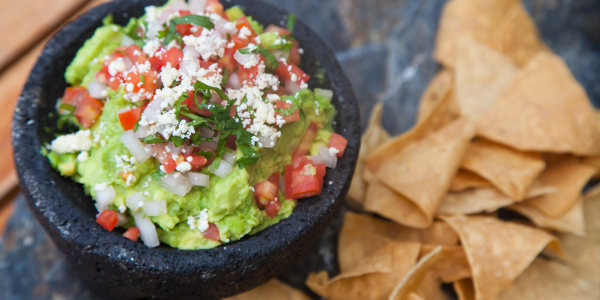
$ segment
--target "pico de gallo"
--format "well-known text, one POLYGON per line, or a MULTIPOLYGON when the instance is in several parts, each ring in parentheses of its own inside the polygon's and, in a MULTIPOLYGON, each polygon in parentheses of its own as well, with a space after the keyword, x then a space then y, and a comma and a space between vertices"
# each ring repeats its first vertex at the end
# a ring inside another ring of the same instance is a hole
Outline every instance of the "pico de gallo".
POLYGON ((236 6, 227 9, 217 0, 170 1, 162 7, 147 6, 143 17, 131 19, 126 26, 115 25, 109 15, 78 52, 64 74, 69 86, 57 102, 58 130, 70 133, 60 134, 42 150, 56 170, 82 184, 97 208, 96 223, 110 232, 121 226, 125 238, 135 241, 139 239, 148 247, 157 247, 161 242, 180 249, 200 249, 211 248, 255 233, 289 216, 299 200, 321 194, 327 168, 334 168, 346 149, 347 139, 331 130, 336 111, 331 102, 332 91, 308 87, 310 76, 300 68, 303 50, 292 34, 295 18, 290 14, 286 27, 261 24, 236 6))

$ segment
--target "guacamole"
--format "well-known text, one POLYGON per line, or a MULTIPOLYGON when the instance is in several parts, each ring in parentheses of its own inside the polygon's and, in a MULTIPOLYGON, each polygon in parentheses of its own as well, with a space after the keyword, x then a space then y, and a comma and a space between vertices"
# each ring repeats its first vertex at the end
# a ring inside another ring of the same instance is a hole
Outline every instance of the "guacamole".
POLYGON ((345 139, 332 132, 331 124, 336 112, 330 101, 331 91, 308 88, 308 77, 299 67, 301 49, 291 34, 293 24, 287 29, 271 25, 266 28, 246 15, 237 7, 226 10, 216 1, 204 7, 189 7, 184 1, 171 1, 163 7, 147 7, 145 15, 123 27, 112 23, 110 16, 83 45, 65 72, 65 78, 69 86, 57 105, 59 119, 56 129, 70 132, 59 135, 42 150, 57 171, 82 184, 98 208, 97 222, 109 231, 122 226, 124 236, 133 240, 140 238, 150 248, 162 242, 178 249, 200 249, 211 248, 255 233, 289 216, 300 198, 318 195, 322 188, 326 167, 333 167, 345 148, 345 139))

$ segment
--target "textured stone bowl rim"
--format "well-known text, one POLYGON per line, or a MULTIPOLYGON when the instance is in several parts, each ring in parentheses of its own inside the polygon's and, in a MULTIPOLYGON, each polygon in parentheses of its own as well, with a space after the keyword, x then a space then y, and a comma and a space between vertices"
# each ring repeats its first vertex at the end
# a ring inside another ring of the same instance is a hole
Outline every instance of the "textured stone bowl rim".
MULTIPOLYGON (((121 266, 124 272, 140 268, 139 261, 144 260, 143 268, 146 272, 165 274, 171 272, 182 274, 202 274, 202 278, 211 278, 214 267, 235 271, 241 267, 229 264, 231 257, 239 254, 245 257, 246 269, 252 269, 253 265, 259 266, 278 251, 293 244, 294 240, 307 235, 317 227, 322 229, 341 204, 349 186, 356 162, 360 143, 360 125, 358 108, 351 85, 344 75, 332 51, 318 36, 299 19, 294 31, 302 44, 302 39, 311 40, 311 49, 305 49, 305 57, 313 56, 321 62, 330 81, 329 88, 334 91, 333 103, 339 112, 334 129, 348 139, 348 146, 336 169, 328 169, 322 195, 301 200, 290 217, 252 236, 248 236, 238 241, 207 250, 178 250, 164 245, 151 249, 140 243, 129 242, 117 232, 106 232, 96 222, 90 209, 75 204, 73 198, 87 197, 91 208, 92 200, 83 194, 83 190, 69 192, 64 187, 70 180, 59 176, 40 152, 43 145, 48 142, 48 134, 43 132, 44 122, 40 121, 43 115, 48 113, 47 103, 53 103, 57 99, 45 94, 44 88, 49 84, 64 87, 64 79, 56 78, 55 61, 73 59, 65 51, 71 43, 89 32, 90 28, 98 26, 102 16, 118 11, 124 11, 138 3, 155 4, 163 1, 159 0, 134 1, 118 0, 94 8, 67 25, 49 41, 33 69, 20 96, 13 116, 12 135, 15 161, 21 186, 30 207, 39 221, 58 245, 61 241, 75 245, 89 255, 96 256, 121 266)), ((253 4, 271 12, 282 22, 289 13, 270 4, 248 0, 223 0, 226 7, 241 3, 252 17, 255 8, 248 10, 253 4)), ((258 21, 268 24, 261 16, 258 21)))

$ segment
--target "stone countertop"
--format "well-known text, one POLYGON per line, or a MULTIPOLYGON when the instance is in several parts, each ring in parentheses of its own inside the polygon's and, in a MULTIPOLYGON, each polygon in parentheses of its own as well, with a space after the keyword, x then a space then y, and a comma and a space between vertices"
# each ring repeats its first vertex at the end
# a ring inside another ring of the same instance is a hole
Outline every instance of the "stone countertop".
MULTIPOLYGON (((364 129, 371 107, 378 101, 383 101, 385 105, 383 120, 384 127, 394 134, 401 133, 413 124, 418 101, 422 92, 439 67, 432 57, 435 35, 443 0, 302 0, 267 0, 297 14, 299 18, 313 28, 336 52, 337 56, 354 87, 363 117, 361 121, 364 129)), ((0 299, 102 299, 101 295, 94 294, 77 278, 77 274, 68 267, 64 259, 26 208, 23 199, 19 197, 14 214, 0 243, 0 299)), ((600 68, 600 3, 594 0, 531 0, 525 2, 539 27, 544 39, 552 49, 564 58, 576 77, 583 85, 596 106, 600 106, 600 85, 596 84, 600 68)), ((282 280, 305 290, 304 279, 309 272, 325 269, 334 275, 337 270, 336 253, 337 233, 342 223, 343 208, 312 252, 281 277, 282 280)))

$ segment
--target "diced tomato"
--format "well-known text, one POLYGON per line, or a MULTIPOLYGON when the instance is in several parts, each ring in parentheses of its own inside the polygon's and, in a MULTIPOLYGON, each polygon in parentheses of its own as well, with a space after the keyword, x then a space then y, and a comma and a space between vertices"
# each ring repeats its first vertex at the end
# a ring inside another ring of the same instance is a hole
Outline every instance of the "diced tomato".
POLYGON ((224 7, 223 6, 219 1, 220 0, 207 0, 205 4, 206 9, 209 13, 210 12, 218 14, 225 19, 228 20, 228 19, 224 11, 224 7))
POLYGON ((108 209, 103 211, 97 216, 96 221, 96 222, 104 228, 109 231, 112 231, 116 225, 118 221, 118 217, 116 212, 108 209))
POLYGON ((126 111, 120 112, 118 115, 119 120, 122 127, 124 131, 126 131, 134 129, 136 123, 137 123, 141 116, 143 109, 143 107, 136 107, 126 111))
POLYGON ((159 71, 170 62, 171 67, 175 68, 175 69, 179 68, 180 61, 183 57, 183 52, 176 47, 171 47, 168 49, 162 49, 156 52, 154 56, 150 58, 150 62, 154 70, 159 71))
POLYGON ((133 64, 142 64, 147 60, 146 55, 138 45, 134 44, 132 44, 126 48, 125 53, 126 55, 133 64))
POLYGON ((268 179, 270 181, 278 186, 279 186, 280 178, 281 175, 280 172, 276 172, 272 174, 268 179))
POLYGON ((251 39, 257 36, 256 32, 253 30, 251 25, 249 21, 246 16, 241 16, 243 17, 238 18, 236 22, 236 28, 241 32, 243 27, 246 27, 247 29, 250 33, 250 35, 246 35, 247 39, 251 39))
POLYGON ((289 62, 294 65, 300 65, 301 60, 301 56, 298 42, 297 41, 293 41, 293 46, 290 51, 289 58, 289 62))
POLYGON ((244 68, 241 64, 237 72, 238 77, 241 84, 245 82, 250 85, 254 84, 254 82, 258 74, 259 73, 258 68, 262 61, 262 57, 260 57, 259 62, 258 64, 252 67, 248 68, 244 68))
POLYGON ((116 76, 109 79, 108 85, 111 89, 116 90, 118 90, 119 86, 123 83, 123 78, 119 75, 120 76, 116 76))
POLYGON ((91 127, 96 121, 100 115, 104 104, 99 100, 91 97, 85 87, 70 87, 65 90, 62 103, 71 105, 75 107, 74 115, 82 126, 87 129, 91 127))
POLYGON ((275 109, 288 109, 292 107, 293 105, 292 103, 284 102, 286 101, 276 100, 275 105, 275 109))
POLYGON ((291 157, 295 158, 299 156, 303 156, 308 154, 315 138, 318 130, 318 126, 315 122, 311 122, 305 132, 299 144, 291 157))
MULTIPOLYGON (((177 24, 176 27, 176 31, 182 36, 190 35, 191 33, 190 29, 191 31, 192 24, 177 24)), ((188 10, 180 10, 178 11, 180 16, 190 15, 192 13, 188 10)))
POLYGON ((144 89, 144 93, 149 93, 153 94, 156 89, 158 85, 158 76, 155 71, 151 71, 141 74, 132 72, 127 75, 125 79, 126 86, 125 87, 125 91, 134 93, 138 93, 142 89, 144 89))
POLYGON ((209 227, 208 228, 203 234, 203 236, 207 239, 215 241, 220 241, 220 236, 218 228, 214 223, 209 223, 209 227))
POLYGON ((177 166, 177 162, 170 157, 167 157, 163 162, 162 160, 162 165, 165 173, 169 173, 175 170, 177 166))
POLYGON ((106 85, 108 84, 111 77, 112 77, 109 72, 108 69, 108 65, 104 65, 100 71, 99 70, 95 77, 98 82, 106 85))
POLYGON ((186 156, 185 161, 189 162, 192 167, 192 170, 198 171, 199 170, 206 166, 208 161, 206 157, 201 155, 200 155, 191 154, 186 156))
MULTIPOLYGON (((188 92, 188 98, 182 102, 182 104, 187 106, 193 113, 203 116, 211 116, 212 114, 209 109, 204 108, 200 108, 196 103, 196 102, 193 97, 193 93, 195 92, 192 91, 188 92)), ((199 98, 198 101, 200 101, 199 98)))
POLYGON ((293 82, 306 82, 309 80, 310 76, 300 69, 297 65, 289 63, 280 62, 278 66, 275 70, 275 72, 280 78, 282 82, 290 80, 293 82))
POLYGON ((234 55, 237 50, 235 47, 229 48, 226 47, 225 50, 223 57, 219 59, 218 64, 219 62, 219 65, 227 69, 232 72, 234 71, 237 65, 237 61, 234 59, 234 55))
POLYGON ((320 194, 322 190, 323 180, 326 170, 325 164, 314 164, 307 156, 300 156, 295 159, 292 165, 287 165, 285 168, 285 193, 287 198, 296 199, 314 196, 320 194))
POLYGON ((270 24, 272 25, 267 26, 267 27, 264 32, 273 32, 277 33, 281 36, 287 36, 291 35, 291 32, 285 28, 270 24))
POLYGON ((129 227, 123 234, 123 236, 135 242, 136 241, 137 241, 140 235, 140 231, 139 228, 135 227, 129 227))
POLYGON ((298 108, 295 112, 289 115, 284 116, 284 121, 285 119, 286 124, 292 123, 300 120, 300 118, 299 113, 298 108))
POLYGON ((237 149, 236 142, 237 138, 235 134, 234 136, 233 134, 229 136, 228 137, 226 143, 226 147, 230 149, 235 151, 237 149))
POLYGON ((87 94, 87 90, 85 87, 81 86, 75 86, 73 87, 67 87, 65 90, 61 103, 76 106, 81 102, 82 96, 83 98, 86 92, 87 94))
POLYGON ((255 184, 254 189, 254 197, 256 201, 258 206, 262 208, 263 207, 269 203, 267 202, 273 201, 277 195, 278 189, 278 185, 274 183, 269 180, 265 180, 255 184))
POLYGON ((269 217, 274 218, 277 214, 279 211, 281 207, 281 204, 278 197, 275 197, 275 199, 271 201, 266 205, 265 210, 265 211, 269 217))
POLYGON ((236 50, 243 48, 245 48, 250 42, 251 41, 247 38, 244 38, 236 34, 231 37, 231 41, 234 43, 234 47, 232 47, 236 50))
POLYGON ((342 157, 342 156, 347 145, 347 140, 342 136, 336 133, 332 133, 329 142, 329 147, 337 149, 339 151, 337 154, 338 157, 342 157))

